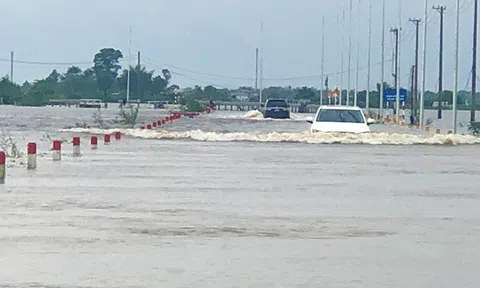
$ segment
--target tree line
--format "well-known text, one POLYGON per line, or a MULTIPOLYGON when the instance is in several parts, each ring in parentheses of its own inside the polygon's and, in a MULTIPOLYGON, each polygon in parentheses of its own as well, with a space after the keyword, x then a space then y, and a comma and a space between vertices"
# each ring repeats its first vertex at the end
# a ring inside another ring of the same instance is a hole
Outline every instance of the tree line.
MULTIPOLYGON (((123 57, 122 51, 112 48, 102 48, 94 57, 92 67, 82 71, 78 66, 71 66, 62 74, 55 69, 45 78, 31 82, 26 81, 21 85, 11 82, 7 75, 0 80, 0 98, 3 104, 27 106, 42 106, 48 104, 49 99, 101 99, 106 102, 115 102, 124 98, 126 94, 128 69, 123 69, 119 62, 123 57)), ((130 76, 131 81, 130 90, 131 97, 143 101, 162 99, 167 99, 172 96, 173 92, 179 86, 171 84, 171 75, 169 69, 163 69, 160 75, 156 75, 154 70, 148 71, 145 66, 131 67, 130 76)))
MULTIPOLYGON (((100 99, 106 102, 116 102, 125 98, 127 93, 127 87, 128 69, 121 69, 120 60, 124 57, 120 50, 112 48, 102 48, 93 57, 92 67, 82 70, 76 66, 68 67, 65 72, 61 73, 54 69, 47 77, 31 82, 26 81, 21 85, 11 82, 7 75, 0 80, 0 103, 11 105, 34 106, 42 106, 48 104, 49 99, 100 99)), ((180 87, 172 83, 172 75, 168 69, 162 69, 159 74, 141 65, 130 67, 130 99, 138 99, 143 102, 150 101, 160 101, 184 103, 189 100, 238 101, 259 102, 258 92, 253 87, 243 86, 236 89, 222 89, 209 85, 204 87, 198 86, 182 89, 180 94, 175 93, 180 87)), ((320 104, 321 90, 311 87, 287 87, 269 87, 262 90, 262 99, 275 98, 282 98, 294 103, 320 104)), ((467 107, 471 99, 471 92, 461 90, 458 94, 458 108, 467 107)), ((373 108, 379 108, 379 83, 376 90, 370 91, 369 106, 373 108)), ((425 108, 431 108, 438 99, 438 93, 427 91, 425 95, 425 108)), ((358 91, 358 104, 361 108, 366 106, 366 91, 358 91)), ((452 91, 445 90, 442 94, 443 102, 452 103, 452 91)), ((342 104, 346 104, 346 95, 350 94, 350 103, 353 103, 353 90, 349 92, 342 90, 343 100, 342 104)), ((325 94, 322 100, 324 104, 330 103, 328 98, 325 94)), ((388 83, 384 83, 385 87, 390 87, 388 83)), ((405 104, 410 105, 410 100, 405 104)))

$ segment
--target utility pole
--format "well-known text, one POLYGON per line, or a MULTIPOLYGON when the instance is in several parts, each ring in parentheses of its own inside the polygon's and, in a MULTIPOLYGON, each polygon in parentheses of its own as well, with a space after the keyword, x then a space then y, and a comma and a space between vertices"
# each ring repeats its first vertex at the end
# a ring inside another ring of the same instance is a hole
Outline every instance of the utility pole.
POLYGON ((476 104, 476 74, 477 42, 477 20, 478 4, 478 0, 474 0, 474 11, 473 44, 473 50, 472 71, 472 94, 471 113, 470 120, 472 123, 475 122, 476 104))
MULTIPOLYGON (((398 53, 399 47, 398 49, 399 35, 399 29, 397 28, 392 28, 391 27, 390 32, 394 33, 395 37, 395 60, 393 78, 394 76, 394 85, 395 89, 397 92, 397 94, 399 94, 398 83, 398 53)), ((399 115, 399 107, 398 102, 400 101, 396 101, 397 103, 396 108, 394 105, 394 111, 396 111, 396 115, 399 115)), ((397 99, 398 97, 400 95, 397 95, 397 99)))
POLYGON ((128 58, 127 83, 126 99, 128 104, 128 102, 130 97, 130 84, 131 66, 131 48, 132 40, 131 42, 132 30, 132 26, 130 26, 129 29, 129 45, 128 54, 129 52, 128 58))
MULTIPOLYGON (((328 76, 326 76, 325 83, 324 82, 325 88, 325 92, 328 93, 328 76)), ((335 99, 334 100, 335 102, 335 99)))
POLYGON ((259 55, 260 53, 259 60, 259 106, 259 110, 260 110, 262 106, 262 102, 263 82, 263 34, 264 26, 263 21, 261 21, 260 34, 260 44, 259 55))
POLYGON ((459 16, 460 12, 459 8, 460 4, 460 0, 456 0, 456 16, 455 27, 456 25, 455 32, 455 54, 454 77, 454 89, 452 97, 453 119, 453 133, 456 134, 457 132, 457 103, 458 85, 458 81, 459 75, 458 70, 459 48, 459 23, 460 21, 459 16))
POLYGON ((137 97, 138 99, 142 99, 141 90, 141 79, 140 75, 141 73, 141 53, 139 50, 137 53, 137 97))
POLYGON ((385 67, 385 7, 386 1, 384 0, 382 2, 382 30, 381 45, 382 49, 381 56, 381 78, 379 98, 379 112, 380 120, 383 121, 383 111, 384 95, 385 67))
POLYGON ((401 106, 400 105, 401 83, 400 84, 401 76, 400 78, 401 73, 400 56, 400 46, 401 42, 400 40, 401 36, 400 32, 402 31, 402 0, 398 0, 398 24, 397 39, 398 37, 397 44, 397 53, 396 57, 397 61, 396 78, 397 85, 396 90, 396 123, 400 123, 400 110, 401 106))
POLYGON ((393 73, 394 81, 394 86, 396 89, 397 85, 397 77, 398 61, 398 39, 399 41, 398 32, 398 28, 392 28, 391 27, 390 32, 394 34, 395 38, 395 53, 394 69, 395 73, 393 73))
POLYGON ((350 97, 351 79, 351 56, 352 42, 351 38, 352 24, 352 15, 353 5, 352 0, 350 0, 349 11, 349 23, 348 48, 348 69, 347 84, 347 88, 346 105, 348 106, 350 101, 350 97))
POLYGON ((258 93, 258 76, 259 60, 259 48, 256 48, 255 51, 256 60, 255 69, 255 93, 258 93))
POLYGON ((341 66, 340 85, 340 90, 339 101, 338 105, 342 105, 343 92, 344 88, 344 45, 345 39, 344 35, 345 19, 345 10, 343 10, 342 13, 342 17, 341 32, 342 36, 341 37, 341 66))
MULTIPOLYGON (((358 96, 359 76, 359 56, 360 38, 360 26, 359 21, 360 23, 360 17, 358 12, 357 14, 357 28, 356 35, 357 39, 356 44, 356 68, 355 79, 354 98, 354 106, 356 107, 358 104, 358 96)), ((361 0, 358 0, 358 5, 360 8, 361 2, 361 0)))
POLYGON ((411 106, 411 112, 414 117, 417 117, 416 109, 416 105, 418 94, 418 66, 419 34, 419 25, 421 21, 421 19, 413 18, 412 20, 412 18, 408 20, 413 23, 415 23, 414 24, 416 28, 415 45, 415 55, 414 74, 413 85, 411 101, 412 105, 411 106))
MULTIPOLYGON (((323 83, 324 75, 324 56, 325 44, 324 46, 325 40, 325 18, 323 15, 322 20, 322 43, 321 62, 321 71, 322 77, 321 75, 321 80, 323 83)), ((320 89, 320 100, 319 102, 320 106, 323 105, 323 99, 326 92, 327 91, 321 91, 324 89, 320 89)), ((328 80, 328 77, 327 78, 328 80)))
POLYGON ((10 67, 10 82, 14 83, 13 82, 13 77, 14 61, 14 51, 11 51, 10 67))
POLYGON ((443 89, 442 83, 443 79, 443 27, 444 11, 446 10, 446 6, 433 6, 432 9, 437 10, 440 14, 440 32, 439 65, 439 70, 438 99, 439 104, 438 109, 438 119, 442 119, 442 111, 443 89))
POLYGON ((422 50, 423 54, 422 61, 422 88, 420 98, 420 127, 423 131, 424 127, 424 98, 426 90, 426 73, 427 43, 427 34, 428 30, 427 28, 428 20, 427 22, 428 16, 428 0, 425 0, 424 5, 424 11, 423 34, 423 41, 422 50))
MULTIPOLYGON (((414 93, 415 81, 415 69, 416 71, 415 65, 412 65, 411 70, 411 75, 410 79, 411 83, 411 96, 412 94, 411 101, 411 114, 412 116, 416 114, 413 114, 414 108, 414 98, 413 96, 415 92, 414 93)), ((413 124, 415 123, 410 123, 413 124)))
POLYGON ((372 26, 372 0, 370 0, 369 3, 369 16, 368 27, 369 25, 368 34, 368 56, 367 63, 368 67, 367 74, 367 82, 366 101, 366 107, 367 115, 370 115, 369 111, 370 91, 371 66, 371 46, 372 26))

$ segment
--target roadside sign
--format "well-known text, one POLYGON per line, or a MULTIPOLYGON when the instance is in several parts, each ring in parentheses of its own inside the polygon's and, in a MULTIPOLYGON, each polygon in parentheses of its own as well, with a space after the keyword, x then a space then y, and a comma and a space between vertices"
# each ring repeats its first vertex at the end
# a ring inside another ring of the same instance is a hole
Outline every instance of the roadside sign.
MULTIPOLYGON (((396 101, 396 89, 394 88, 388 88, 384 89, 384 101, 396 101)), ((400 88, 400 102, 405 102, 407 99, 407 90, 402 88, 401 90, 400 88)))

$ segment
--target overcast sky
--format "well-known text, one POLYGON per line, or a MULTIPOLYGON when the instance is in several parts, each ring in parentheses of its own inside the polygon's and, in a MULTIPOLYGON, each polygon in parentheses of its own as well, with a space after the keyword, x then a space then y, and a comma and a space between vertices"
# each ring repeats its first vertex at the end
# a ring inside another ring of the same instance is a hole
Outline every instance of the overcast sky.
MULTIPOLYGON (((119 0, 1 0, 0 18, 2 22, 0 46, 0 72, 5 75, 10 73, 10 51, 15 51, 16 61, 59 63, 79 63, 82 69, 90 66, 95 53, 103 47, 113 47, 121 50, 128 59, 128 28, 132 25, 132 55, 141 50, 143 65, 158 71, 162 68, 169 68, 173 75, 173 81, 183 87, 198 84, 203 86, 211 84, 220 87, 254 86, 255 72, 255 48, 260 45, 260 22, 264 22, 263 44, 264 66, 264 86, 278 85, 285 86, 320 86, 322 34, 322 16, 326 18, 324 74, 330 74, 330 86, 340 86, 341 50, 345 53, 344 71, 348 69, 348 14, 349 0, 140 0, 133 1, 119 0), (342 21, 342 10, 346 10, 346 19, 342 21)), ((438 88, 439 13, 431 8, 432 5, 445 5, 444 56, 444 88, 449 89, 453 87, 455 0, 444 0, 440 2, 429 0, 428 23, 427 89, 438 88)), ((414 25, 408 22, 409 17, 424 18, 424 0, 402 0, 401 85, 409 85, 409 68, 414 62, 414 25)), ((460 89, 464 89, 470 81, 472 41, 473 0, 461 0, 460 51, 460 89)), ((356 68, 357 27, 360 27, 359 67, 367 66, 368 44, 368 0, 354 1, 351 68, 356 68)), ((382 0, 372 0, 372 74, 371 87, 380 80, 381 30, 382 0)), ((50 65, 39 63, 27 64, 15 63, 14 82, 21 82, 45 77, 54 67, 61 73, 68 67, 64 64, 50 65)), ((394 41, 390 28, 398 26, 398 0, 387 0, 386 58, 391 59, 394 41)), ((364 89, 367 85, 367 69, 361 69, 359 77, 359 88, 364 89)), ((386 63, 386 80, 392 83, 392 63, 386 63)), ((351 75, 351 89, 355 83, 355 70, 351 75)), ((347 88, 347 72, 342 87, 347 88)), ((422 45, 422 26, 419 45, 422 45)))

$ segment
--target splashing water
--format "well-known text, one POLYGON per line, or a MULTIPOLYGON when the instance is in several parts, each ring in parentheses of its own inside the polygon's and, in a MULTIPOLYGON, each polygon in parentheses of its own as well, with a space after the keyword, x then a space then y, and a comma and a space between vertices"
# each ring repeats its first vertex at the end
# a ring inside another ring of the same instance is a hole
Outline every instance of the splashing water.
POLYGON ((312 116, 312 114, 302 114, 290 113, 290 119, 280 119, 264 118, 263 114, 261 111, 257 110, 251 110, 241 114, 237 112, 235 113, 215 113, 215 114, 211 116, 215 118, 230 119, 241 119, 245 120, 266 121, 305 121, 307 116, 312 116))
MULTIPOLYGON (((272 132, 246 132, 224 133, 208 132, 200 130, 196 130, 177 132, 158 130, 125 129, 120 131, 125 135, 136 138, 151 139, 176 139, 201 141, 222 142, 247 141, 252 142, 266 142, 277 143, 282 142, 316 144, 359 144, 382 145, 451 145, 474 144, 480 144, 480 138, 467 135, 456 135, 452 134, 448 135, 437 134, 433 135, 421 135, 394 133, 366 133, 360 134, 336 133, 284 132, 286 133, 272 132)), ((71 129, 62 129, 61 132, 68 132, 98 134, 113 133, 119 130, 112 130, 80 128, 73 128, 71 129)))
POLYGON ((247 119, 264 119, 263 116, 262 112, 257 110, 252 110, 247 112, 240 118, 247 119))

